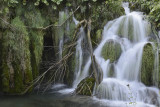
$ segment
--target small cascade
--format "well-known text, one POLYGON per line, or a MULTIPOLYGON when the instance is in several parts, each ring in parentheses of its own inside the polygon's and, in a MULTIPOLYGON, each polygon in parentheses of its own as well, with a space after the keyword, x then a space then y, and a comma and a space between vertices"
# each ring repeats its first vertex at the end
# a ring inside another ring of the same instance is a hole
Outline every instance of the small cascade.
POLYGON ((59 44, 59 59, 62 59, 63 45, 63 38, 61 38, 59 44))
MULTIPOLYGON (((79 84, 81 80, 88 76, 88 73, 86 69, 86 72, 82 72, 85 70, 82 70, 83 55, 82 46, 83 41, 85 36, 85 32, 83 28, 84 27, 81 27, 77 35, 78 38, 76 48, 75 57, 76 61, 75 65, 74 80, 72 86, 72 88, 66 88, 58 91, 59 93, 66 94, 72 93, 76 88, 78 84, 79 84)), ((80 22, 73 17, 73 20, 75 24, 76 25, 80 22)))
POLYGON ((82 49, 82 41, 84 37, 85 34, 83 28, 80 28, 79 37, 78 42, 77 40, 76 53, 76 59, 75 74, 75 79, 73 85, 74 88, 77 87, 78 83, 83 79, 83 77, 81 73, 82 67, 83 56, 82 49))
MULTIPOLYGON (((94 94, 97 98, 102 99, 104 99, 112 101, 121 101, 124 103, 135 103, 135 105, 142 104, 142 106, 147 106, 145 105, 151 106, 155 105, 160 106, 160 99, 159 90, 156 88, 152 87, 148 87, 141 83, 141 73, 142 61, 143 53, 145 45, 149 43, 153 44, 153 50, 155 54, 154 68, 153 77, 155 86, 158 86, 158 79, 159 73, 158 75, 159 67, 159 52, 154 43, 149 42, 148 39, 149 33, 148 35, 147 31, 149 27, 146 27, 149 25, 147 21, 142 17, 144 17, 142 13, 138 12, 131 12, 130 14, 130 10, 128 7, 129 3, 124 3, 123 6, 125 10, 126 15, 122 16, 119 18, 112 21, 108 22, 108 24, 104 27, 102 40, 101 42, 96 49, 95 48, 94 54, 97 60, 103 71, 103 80, 100 85, 96 88, 94 90, 94 94), (107 52, 108 47, 114 47, 111 49, 115 49, 116 45, 118 45, 121 51, 121 52, 118 56, 116 50, 111 53, 109 53, 103 54, 103 51, 107 52), (115 61, 113 61, 112 57, 108 56, 113 53, 119 57, 113 57, 115 61), (107 47, 106 51, 105 51, 104 51, 104 50, 106 46, 107 47)), ((88 61, 85 66, 83 72, 88 72, 91 64, 91 60, 89 57, 88 61)))
MULTIPOLYGON (((64 37, 64 29, 65 31, 64 26, 63 26, 61 27, 60 27, 58 31, 59 41, 59 47, 58 45, 59 51, 59 61, 62 57, 63 47, 63 43, 64 39, 63 41, 64 37)), ((66 12, 63 11, 59 12, 59 22, 58 22, 60 26, 62 24, 65 19, 65 13, 66 12)))
MULTIPOLYGON (((85 36, 85 33, 83 27, 81 27, 79 33, 77 34, 79 38, 77 41, 76 52, 76 57, 75 55, 76 59, 75 74, 75 78, 73 84, 73 88, 76 88, 80 81, 85 78, 87 74, 84 74, 84 72, 82 72, 82 67, 83 57, 82 46, 82 42, 85 36)), ((80 22, 78 21, 73 17, 73 21, 74 21, 76 25, 80 22)))
POLYGON ((125 10, 125 14, 128 15, 130 13, 129 4, 128 2, 124 2, 122 5, 122 6, 125 10))
MULTIPOLYGON (((64 39, 66 34, 67 36, 68 34, 69 30, 70 32, 70 27, 69 22, 68 20, 65 24, 58 28, 58 35, 59 39, 58 37, 59 41, 59 47, 58 45, 59 49, 59 60, 62 59, 63 47, 65 39, 64 39)), ((58 24, 61 25, 63 22, 64 24, 64 22, 67 18, 68 16, 69 18, 68 14, 68 10, 66 7, 64 11, 60 11, 59 14, 59 20, 58 24)))

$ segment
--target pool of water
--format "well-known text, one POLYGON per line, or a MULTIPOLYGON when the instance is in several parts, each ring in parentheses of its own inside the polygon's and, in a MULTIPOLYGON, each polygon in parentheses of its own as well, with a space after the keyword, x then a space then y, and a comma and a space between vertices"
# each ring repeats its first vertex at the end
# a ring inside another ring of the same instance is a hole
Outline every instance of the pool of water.
POLYGON ((153 105, 151 105, 146 104, 139 102, 130 102, 118 101, 114 101, 103 99, 98 99, 92 96, 82 96, 74 94, 73 93, 73 89, 68 88, 64 85, 59 84, 57 85, 56 85, 49 91, 42 94, 40 93, 35 94, 35 93, 30 95, 18 96, 0 96, 0 107, 157 107, 153 105))
POLYGON ((92 98, 90 97, 85 96, 69 95, 63 95, 55 93, 48 93, 41 95, 43 94, 38 95, 36 94, 32 95, 20 96, 0 96, 0 107, 99 107, 100 105, 98 103, 94 102, 92 98))
POLYGON ((99 100, 93 97, 86 96, 74 95, 70 95, 68 94, 66 95, 58 93, 47 93, 43 94, 36 94, 21 96, 0 96, 0 107, 155 107, 152 105, 150 105, 136 102, 134 105, 134 103, 126 102, 115 101, 103 100, 99 100))

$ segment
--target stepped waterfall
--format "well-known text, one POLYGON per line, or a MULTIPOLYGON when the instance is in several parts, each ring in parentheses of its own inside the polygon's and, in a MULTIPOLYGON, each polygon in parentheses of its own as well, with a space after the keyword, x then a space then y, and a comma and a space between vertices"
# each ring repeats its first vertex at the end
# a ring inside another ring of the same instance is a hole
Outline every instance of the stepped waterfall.
POLYGON ((0 8, 0 107, 160 107, 160 0, 21 0, 0 0, 1 7, 0 8))
MULTIPOLYGON (((154 58, 153 65, 154 67, 151 75, 147 75, 152 79, 149 81, 153 81, 154 86, 159 86, 158 82, 159 76, 159 54, 156 43, 148 41, 151 39, 149 31, 151 30, 150 23, 146 20, 144 15, 140 12, 130 12, 130 10, 127 3, 123 3, 123 7, 125 10, 125 15, 118 18, 114 20, 110 21, 105 25, 103 30, 102 39, 100 43, 94 51, 93 55, 94 54, 97 62, 100 66, 103 72, 103 77, 102 82, 98 85, 94 86, 93 94, 93 98, 97 101, 102 101, 107 102, 108 106, 119 106, 119 104, 122 106, 151 107, 155 105, 160 106, 160 99, 159 90, 155 87, 149 87, 144 84, 145 80, 146 79, 142 80, 144 71, 143 70, 143 60, 142 62, 145 47, 150 46, 152 49, 154 58)), ((84 38, 86 35, 83 27, 81 27, 78 34, 78 38, 76 48, 76 55, 75 53, 76 62, 74 78, 72 88, 70 88, 59 90, 59 92, 65 94, 73 92, 77 88, 79 83, 84 79, 89 76, 89 73, 91 65, 91 57, 88 57, 88 62, 87 60, 83 66, 84 59, 82 45, 84 38)), ((73 20, 76 26, 79 22, 73 16, 73 20)))
MULTIPOLYGON (((158 81, 158 72, 159 66, 158 68, 159 58, 158 51, 156 51, 156 45, 152 42, 149 42, 149 35, 148 30, 150 29, 149 24, 141 12, 130 12, 130 9, 128 7, 128 3, 124 3, 123 6, 125 10, 126 15, 120 17, 112 21, 109 21, 104 27, 102 40, 94 52, 97 61, 102 69, 103 73, 103 79, 101 83, 97 86, 95 85, 93 96, 94 95, 97 100, 97 98, 103 100, 115 102, 112 106, 116 106, 117 102, 122 102, 117 104, 127 105, 128 104, 134 106, 153 106, 152 104, 160 105, 160 101, 159 90, 154 87, 148 87, 144 85, 141 81, 141 72, 142 64, 143 50, 146 45, 150 45, 153 47, 153 51, 155 51, 154 58, 155 56, 154 66, 153 79, 158 81), (108 53, 104 51, 108 44, 110 44, 114 47, 116 55, 113 59, 105 58, 106 54, 113 54, 110 52, 108 53)), ((90 56, 83 69, 82 68, 82 62, 83 58, 82 51, 82 40, 85 34, 81 26, 79 40, 78 38, 76 49, 76 60, 77 58, 75 73, 75 78, 73 84, 73 88, 75 89, 80 81, 86 77, 87 77, 89 73, 89 69, 91 65, 91 59, 90 56)), ((155 86, 158 86, 158 82, 154 82, 155 86)), ((79 22, 74 19, 76 25, 79 22)))

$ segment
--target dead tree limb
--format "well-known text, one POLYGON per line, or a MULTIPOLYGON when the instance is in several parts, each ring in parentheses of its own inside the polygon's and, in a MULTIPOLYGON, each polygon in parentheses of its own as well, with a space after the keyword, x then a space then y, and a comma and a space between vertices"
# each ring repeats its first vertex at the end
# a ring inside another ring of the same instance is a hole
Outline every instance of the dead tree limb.
POLYGON ((99 85, 101 83, 103 75, 102 69, 101 68, 97 62, 95 56, 93 54, 93 50, 90 36, 91 28, 91 20, 89 19, 88 23, 88 27, 87 34, 88 42, 90 50, 91 59, 93 71, 94 72, 94 76, 96 80, 96 84, 99 85))

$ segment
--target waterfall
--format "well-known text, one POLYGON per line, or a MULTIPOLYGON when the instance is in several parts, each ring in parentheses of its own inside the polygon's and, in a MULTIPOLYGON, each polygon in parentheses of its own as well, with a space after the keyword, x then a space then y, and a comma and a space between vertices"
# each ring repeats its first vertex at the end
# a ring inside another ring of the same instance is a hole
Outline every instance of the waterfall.
POLYGON ((63 45, 63 38, 61 38, 59 44, 59 59, 62 59, 63 45))
MULTIPOLYGON (((58 31, 59 41, 59 47, 58 45, 59 51, 59 61, 62 57, 63 47, 63 43, 64 39, 63 41, 64 35, 64 26, 63 26, 61 27, 60 27, 58 31)), ((65 19, 65 13, 66 12, 63 11, 59 12, 59 22, 58 22, 60 26, 62 24, 65 19)))
MULTIPOLYGON (((58 31, 58 35, 57 35, 59 38, 59 47, 58 45, 59 49, 59 60, 62 59, 63 47, 64 43, 65 39, 64 41, 65 35, 67 35, 67 34, 70 30, 70 28, 69 21, 66 21, 66 23, 60 27, 59 27, 58 31)), ((67 18, 68 17, 69 17, 68 9, 66 7, 64 11, 60 11, 59 14, 59 20, 58 24, 61 25, 67 18)))
MULTIPOLYGON (((144 15, 140 12, 131 12, 130 14, 130 11, 128 7, 128 3, 124 3, 123 6, 125 10, 126 15, 122 16, 119 18, 112 21, 108 22, 105 27, 104 27, 102 40, 96 49, 95 48, 94 54, 97 60, 103 71, 103 80, 100 85, 96 88, 94 88, 94 94, 97 98, 102 99, 113 101, 119 101, 126 102, 126 104, 130 104, 131 103, 134 105, 142 104, 142 106, 147 106, 144 104, 149 104, 150 107, 153 104, 160 106, 160 99, 159 90, 156 88, 152 87, 148 87, 141 83, 141 70, 142 62, 143 50, 144 46, 151 42, 148 41, 148 37, 147 30, 148 23, 147 21, 143 19, 144 15), (106 60, 102 55, 103 47, 107 44, 111 43, 111 41, 113 41, 113 45, 117 44, 121 46, 120 47, 122 51, 118 59, 113 62, 112 63, 110 58, 106 60), (111 65, 113 66, 114 70, 111 71, 111 65), (114 73, 111 77, 110 74, 109 76, 110 72, 114 73)), ((156 47, 152 49, 155 50, 154 75, 154 81, 158 80, 159 73, 158 75, 159 67, 159 55, 158 51, 156 47)), ((89 72, 89 69, 91 64, 91 60, 89 57, 88 61, 85 66, 83 72, 89 72)), ((157 86, 158 86, 157 82, 153 83, 157 86)))
POLYGON ((125 14, 129 14, 130 13, 129 4, 128 2, 124 2, 122 5, 122 6, 125 10, 125 14))
MULTIPOLYGON (((66 88, 58 91, 59 93, 66 94, 72 93, 76 88, 78 84, 79 84, 81 80, 88 76, 88 74, 87 69, 85 73, 83 69, 82 71, 83 54, 82 48, 82 44, 85 36, 85 32, 83 28, 84 27, 81 27, 77 35, 78 38, 76 48, 76 52, 75 56, 76 62, 75 67, 74 78, 72 86, 72 88, 66 88)), ((74 20, 75 25, 78 25, 79 21, 77 20, 73 17, 73 22, 74 20)))
POLYGON ((82 73, 81 75, 82 65, 83 60, 82 45, 82 41, 84 37, 85 33, 82 27, 81 26, 80 30, 79 34, 80 32, 79 36, 80 36, 77 42, 76 51, 76 59, 75 74, 75 78, 73 83, 73 87, 76 88, 78 84, 83 78, 82 73))
MULTIPOLYGON (((85 33, 83 27, 81 27, 79 33, 76 35, 80 38, 77 40, 76 53, 76 59, 75 74, 74 78, 75 77, 73 84, 73 88, 76 88, 78 84, 79 84, 81 80, 85 78, 87 75, 85 72, 82 72, 82 65, 83 59, 82 44, 84 42, 82 42, 85 36, 85 33)), ((80 22, 78 21, 73 17, 73 21, 74 21, 76 25, 80 22)))

